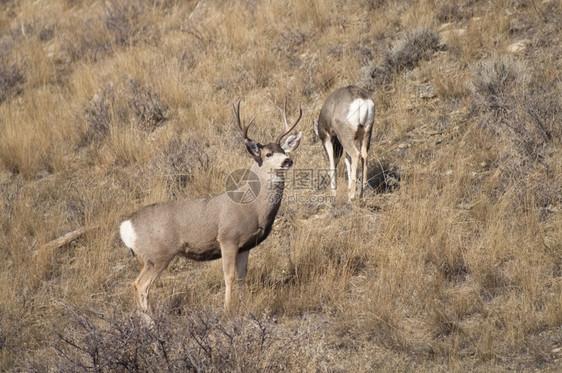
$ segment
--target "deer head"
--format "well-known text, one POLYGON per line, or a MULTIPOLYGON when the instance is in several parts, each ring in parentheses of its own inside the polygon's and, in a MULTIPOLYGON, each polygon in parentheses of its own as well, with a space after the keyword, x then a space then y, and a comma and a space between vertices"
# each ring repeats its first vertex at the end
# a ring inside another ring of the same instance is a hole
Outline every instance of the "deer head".
POLYGON ((265 166, 266 169, 287 169, 291 167, 293 163, 287 154, 294 150, 299 146, 302 135, 302 131, 290 136, 281 144, 282 140, 286 136, 296 127, 302 116, 302 108, 299 107, 299 116, 292 126, 288 126, 286 114, 286 107, 287 103, 285 99, 284 109, 281 110, 284 126, 284 131, 277 138, 275 142, 264 145, 255 141, 248 137, 248 130, 254 123, 255 116, 248 124, 242 123, 240 116, 240 100, 233 106, 233 110, 236 121, 244 139, 247 150, 255 160, 259 167, 265 166))

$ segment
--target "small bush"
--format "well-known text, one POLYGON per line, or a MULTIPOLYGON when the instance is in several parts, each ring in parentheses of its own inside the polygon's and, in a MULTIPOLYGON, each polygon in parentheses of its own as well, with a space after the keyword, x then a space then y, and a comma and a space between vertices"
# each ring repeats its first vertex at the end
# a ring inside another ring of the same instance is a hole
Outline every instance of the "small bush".
POLYGON ((88 143, 101 141, 108 135, 112 126, 121 126, 133 119, 133 125, 138 128, 144 131, 150 132, 154 130, 165 122, 167 118, 165 114, 167 106, 151 88, 142 84, 138 81, 125 76, 125 82, 121 84, 116 88, 111 85, 106 86, 100 94, 94 96, 87 105, 84 111, 84 118, 86 122, 86 126, 85 141, 88 143))
POLYGON ((15 65, 8 67, 0 65, 0 103, 1 103, 22 92, 22 85, 25 79, 21 71, 15 65))
MULTIPOLYGON (((212 311, 198 311, 182 317, 155 315, 153 325, 147 326, 137 317, 106 315, 100 313, 68 309, 69 324, 64 330, 53 332, 53 348, 56 353, 49 361, 43 361, 43 365, 58 371, 104 372, 127 371, 171 371, 222 372, 299 370, 307 366, 307 359, 294 359, 297 354, 305 357, 308 340, 311 336, 311 331, 304 327, 293 330, 283 328, 270 318, 253 316, 225 318, 212 311)), ((33 359, 28 359, 21 365, 33 365, 33 359)))
POLYGON ((389 192, 399 188, 400 182, 400 174, 399 169, 395 166, 391 166, 388 162, 385 161, 381 162, 375 162, 374 165, 370 166, 368 170, 367 177, 367 182, 370 187, 374 190, 378 192, 389 192))
POLYGON ((474 97, 473 109, 478 119, 478 123, 506 144, 497 158, 497 165, 502 171, 498 188, 501 193, 517 179, 518 184, 516 200, 520 202, 528 200, 531 195, 535 205, 543 207, 559 203, 559 187, 551 181, 557 176, 552 173, 549 157, 559 145, 559 139, 562 133, 562 97, 558 87, 540 83, 531 77, 524 63, 505 56, 496 56, 480 62, 474 69, 472 92, 474 97))
POLYGON ((132 79, 128 79, 129 87, 129 93, 130 97, 128 101, 129 106, 132 110, 137 122, 137 125, 145 130, 152 131, 161 125, 166 119, 165 112, 168 106, 160 100, 159 95, 147 86, 142 86, 139 81, 132 79))
POLYGON ((94 96, 84 111, 84 117, 86 121, 87 127, 85 135, 85 140, 88 144, 93 141, 100 141, 108 135, 112 119, 110 110, 112 105, 115 103, 114 90, 112 86, 107 86, 100 95, 94 96))
POLYGON ((153 158, 150 169, 157 173, 157 176, 166 178, 168 187, 172 198, 177 198, 181 191, 192 178, 194 173, 198 170, 207 170, 210 165, 210 156, 195 141, 191 140, 182 141, 178 139, 173 139, 166 148, 153 158))
POLYGON ((496 56, 480 62, 474 70, 473 89, 480 107, 489 110, 496 117, 503 115, 515 107, 515 103, 514 98, 517 93, 518 88, 524 85, 527 77, 524 64, 509 57, 502 57, 496 56))
POLYGON ((555 89, 542 87, 537 85, 533 88, 529 86, 530 77, 525 64, 510 57, 499 57, 495 56, 479 63, 474 70, 474 74, 472 91, 475 97, 475 109, 480 113, 480 123, 497 135, 512 141, 520 154, 534 160, 540 160, 544 155, 544 150, 554 139, 553 132, 560 133, 560 127, 557 123, 561 117, 562 109, 561 97, 555 89))
POLYGON ((405 69, 413 69, 421 60, 430 58, 433 53, 441 47, 439 36, 431 30, 422 28, 414 30, 397 41, 392 49, 387 52, 384 61, 379 65, 373 62, 362 69, 362 74, 360 84, 371 91, 378 86, 384 85, 389 83, 395 74, 405 69))
POLYGON ((439 49, 439 45, 440 39, 438 35, 431 30, 422 28, 414 30, 398 41, 392 49, 387 54, 385 64, 390 65, 395 71, 399 71, 403 69, 412 69, 423 59, 428 59, 433 53, 435 51, 439 49))
POLYGON ((114 37, 114 42, 119 45, 124 45, 130 42, 132 30, 130 18, 133 8, 129 5, 122 5, 113 0, 108 7, 107 3, 104 8, 105 12, 104 21, 106 27, 114 37))
POLYGON ((443 22, 450 22, 459 21, 463 19, 463 14, 459 6, 455 2, 451 2, 442 5, 438 10, 436 17, 438 21, 443 22))

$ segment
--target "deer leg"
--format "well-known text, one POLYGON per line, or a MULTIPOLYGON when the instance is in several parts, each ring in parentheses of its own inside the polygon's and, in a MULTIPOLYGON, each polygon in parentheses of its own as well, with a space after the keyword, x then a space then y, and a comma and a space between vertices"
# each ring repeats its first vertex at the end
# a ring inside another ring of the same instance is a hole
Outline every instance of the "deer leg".
POLYGON ((364 197, 363 196, 364 189, 366 184, 367 177, 366 173, 367 169, 367 159, 362 154, 360 158, 361 164, 361 172, 360 191, 360 198, 364 197))
POLYGON ((351 183, 352 179, 351 174, 351 160, 349 154, 346 154, 345 161, 346 168, 347 172, 348 180, 348 189, 351 189, 351 183))
POLYGON ((364 189, 367 184, 367 174, 368 170, 367 161, 368 147, 368 143, 370 138, 370 134, 365 134, 361 140, 361 149, 360 153, 361 163, 361 170, 362 174, 361 179, 361 185, 360 196, 362 199, 364 189))
POLYGON ((351 169, 349 175, 348 175, 350 180, 349 181, 348 187, 349 199, 351 200, 355 198, 355 194, 357 177, 357 169, 360 156, 359 152, 356 149, 354 153, 350 155, 350 160, 351 164, 350 167, 351 169))
POLYGON ((158 261, 146 260, 140 273, 136 279, 132 284, 138 309, 140 309, 144 314, 148 314, 150 312, 148 302, 148 298, 149 290, 153 282, 168 265, 173 257, 165 260, 158 261))
POLYGON ((245 277, 247 272, 247 267, 249 251, 239 252, 236 257, 236 269, 238 281, 239 293, 239 298, 241 298, 244 285, 245 281, 245 277))
POLYGON ((341 143, 346 153, 346 165, 348 173, 348 196, 349 200, 354 199, 356 186, 357 174, 358 161, 360 156, 360 153, 356 146, 355 139, 351 137, 344 137, 341 139, 341 143))
POLYGON ((330 186, 333 194, 337 193, 336 192, 336 172, 335 174, 337 164, 336 163, 336 159, 334 153, 334 146, 330 137, 328 137, 323 143, 324 147, 329 159, 329 167, 328 174, 330 178, 330 186))
POLYGON ((222 262, 225 284, 225 295, 224 308, 226 312, 230 311, 230 307, 232 290, 232 286, 234 282, 236 273, 235 272, 236 263, 236 259, 238 248, 236 245, 228 244, 221 244, 221 248, 222 262))

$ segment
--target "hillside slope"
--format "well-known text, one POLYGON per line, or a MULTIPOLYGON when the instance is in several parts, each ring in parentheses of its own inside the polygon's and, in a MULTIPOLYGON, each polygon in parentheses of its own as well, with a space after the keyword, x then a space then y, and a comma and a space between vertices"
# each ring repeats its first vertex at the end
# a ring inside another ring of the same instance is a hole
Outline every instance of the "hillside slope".
POLYGON ((0 371, 145 371, 149 370, 228 371, 481 371, 530 370, 557 371, 562 368, 562 6, 558 0, 478 1, 335 0, 317 1, 221 1, 137 0, 131 1, 0 1, 0 283, 0 371), (247 288, 233 317, 221 314, 224 289, 220 261, 199 263, 176 259, 154 285, 151 294, 157 328, 143 328, 136 317, 130 283, 139 272, 135 261, 118 238, 117 227, 126 216, 142 206, 159 201, 205 197, 223 192, 228 173, 252 165, 232 117, 231 105, 241 97, 244 118, 257 117, 251 137, 268 143, 283 125, 277 109, 287 97, 290 118, 302 104, 304 139, 293 157, 295 168, 271 236, 250 254, 247 288), (337 199, 318 186, 319 174, 328 167, 321 145, 313 140, 312 124, 330 91, 350 83, 367 87, 377 108, 370 154, 370 186, 364 199, 346 203, 344 166, 340 164, 337 199), (89 230, 63 247, 43 245, 83 226, 89 230), (303 174, 313 178, 299 185, 303 174))

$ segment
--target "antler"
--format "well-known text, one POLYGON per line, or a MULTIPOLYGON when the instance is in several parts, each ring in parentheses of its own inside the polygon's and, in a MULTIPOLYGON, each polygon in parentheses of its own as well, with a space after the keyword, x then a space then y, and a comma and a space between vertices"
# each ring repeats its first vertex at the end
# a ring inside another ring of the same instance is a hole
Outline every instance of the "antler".
POLYGON ((282 139, 296 127, 302 116, 302 109, 300 105, 299 106, 299 116, 293 125, 289 128, 286 115, 287 102, 287 98, 285 98, 283 111, 278 107, 282 115, 282 117, 284 125, 285 132, 283 132, 276 140, 276 144, 280 144, 282 139))
POLYGON ((249 127, 253 124, 254 124, 255 116, 252 119, 249 124, 245 125, 244 126, 241 122, 240 115, 240 105, 241 99, 239 99, 236 106, 233 103, 233 112, 235 117, 237 121, 238 126, 245 140, 247 139, 249 140, 248 136, 247 135, 249 127))

